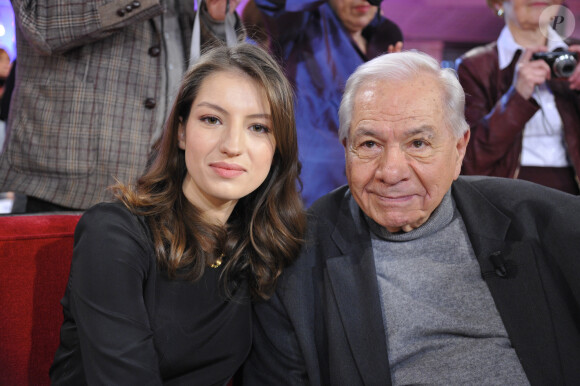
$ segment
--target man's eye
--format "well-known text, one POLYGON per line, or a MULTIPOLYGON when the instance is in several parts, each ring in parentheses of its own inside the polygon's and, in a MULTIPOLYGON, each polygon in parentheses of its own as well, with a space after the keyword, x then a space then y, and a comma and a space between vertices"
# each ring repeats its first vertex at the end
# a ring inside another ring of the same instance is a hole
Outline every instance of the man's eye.
POLYGON ((380 144, 373 140, 366 140, 364 141, 360 141, 352 150, 354 154, 358 157, 362 159, 373 159, 379 156, 382 152, 382 148, 380 144))
POLYGON ((422 140, 413 140, 412 143, 411 143, 414 148, 421 148, 425 146, 425 142, 422 140))
POLYGON ((376 147, 376 142, 372 141, 366 141, 362 143, 361 146, 362 147, 369 149, 376 147))

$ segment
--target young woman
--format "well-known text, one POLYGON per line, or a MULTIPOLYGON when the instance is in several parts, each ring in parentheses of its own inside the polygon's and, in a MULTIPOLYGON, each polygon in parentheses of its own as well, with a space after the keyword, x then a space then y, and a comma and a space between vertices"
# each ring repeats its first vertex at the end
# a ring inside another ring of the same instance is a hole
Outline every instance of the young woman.
POLYGON ((118 202, 99 204, 87 211, 78 224, 75 235, 74 255, 67 289, 62 302, 65 318, 61 331, 61 341, 50 373, 53 384, 124 384, 223 385, 232 377, 249 352, 251 341, 250 298, 268 298, 283 267, 293 261, 300 247, 305 218, 295 184, 299 171, 292 93, 290 85, 272 58, 260 48, 245 43, 233 48, 219 47, 208 52, 186 73, 162 138, 149 168, 134 186, 119 184, 114 189, 118 202))

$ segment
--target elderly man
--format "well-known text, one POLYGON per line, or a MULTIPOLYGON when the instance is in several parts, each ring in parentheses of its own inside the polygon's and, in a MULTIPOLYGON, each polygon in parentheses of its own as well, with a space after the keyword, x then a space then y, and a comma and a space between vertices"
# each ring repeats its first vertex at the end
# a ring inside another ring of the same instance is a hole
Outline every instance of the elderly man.
POLYGON ((487 177, 458 177, 470 134, 463 115, 464 94, 452 70, 442 70, 434 59, 415 51, 381 56, 364 64, 349 78, 340 108, 340 137, 345 149, 348 185, 332 192, 311 206, 308 243, 297 263, 284 273, 274 298, 255 307, 254 348, 243 373, 249 385, 302 385, 497 384, 577 384, 580 364, 580 200, 574 196, 527 182, 487 177))

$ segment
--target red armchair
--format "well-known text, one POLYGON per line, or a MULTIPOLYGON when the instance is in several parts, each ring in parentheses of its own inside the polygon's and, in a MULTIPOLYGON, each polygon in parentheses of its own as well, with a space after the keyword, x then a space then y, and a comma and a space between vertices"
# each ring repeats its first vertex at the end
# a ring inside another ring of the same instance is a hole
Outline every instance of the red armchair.
POLYGON ((74 229, 81 215, 75 214, 8 216, 0 217, 0 384, 11 385, 50 385, 48 371, 59 342, 59 330, 63 319, 60 301, 64 293, 69 272, 72 255, 74 229))

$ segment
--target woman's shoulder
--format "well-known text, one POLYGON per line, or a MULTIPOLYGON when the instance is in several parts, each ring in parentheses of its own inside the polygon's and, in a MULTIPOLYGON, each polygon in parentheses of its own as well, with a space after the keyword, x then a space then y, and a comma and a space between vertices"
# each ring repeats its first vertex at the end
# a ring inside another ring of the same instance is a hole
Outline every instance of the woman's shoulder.
POLYGON ((139 221, 139 217, 134 214, 122 203, 118 201, 112 202, 104 202, 96 204, 87 210, 82 216, 81 220, 90 221, 97 224, 115 223, 119 221, 133 223, 139 221))
POLYGON ((100 239, 103 243, 112 238, 119 240, 125 238, 130 238, 136 242, 143 242, 148 245, 151 241, 148 225, 144 217, 134 214, 121 202, 103 202, 95 205, 86 211, 81 218, 77 226, 75 234, 75 238, 80 237, 81 234, 90 234, 93 239, 100 239))
POLYGON ((469 59, 475 58, 490 57, 497 56, 497 42, 495 41, 488 44, 480 46, 475 47, 469 50, 464 54, 463 53, 462 58, 469 59))
POLYGON ((486 45, 485 45, 472 48, 460 57, 457 62, 457 67, 461 65, 482 65, 489 62, 497 63, 498 57, 497 44, 495 41, 486 45))
POLYGON ((486 45, 473 48, 464 54, 456 60, 455 66, 462 84, 466 81, 466 77, 470 78, 487 79, 494 76, 495 72, 499 70, 497 45, 495 41, 486 45))
POLYGON ((112 270, 116 270, 126 266, 132 267, 132 271, 146 276, 155 266, 155 251, 148 227, 144 218, 134 214, 120 202, 97 204, 86 211, 81 218, 75 230, 74 238, 73 261, 77 271, 84 267, 84 272, 104 272, 104 278, 112 270))

